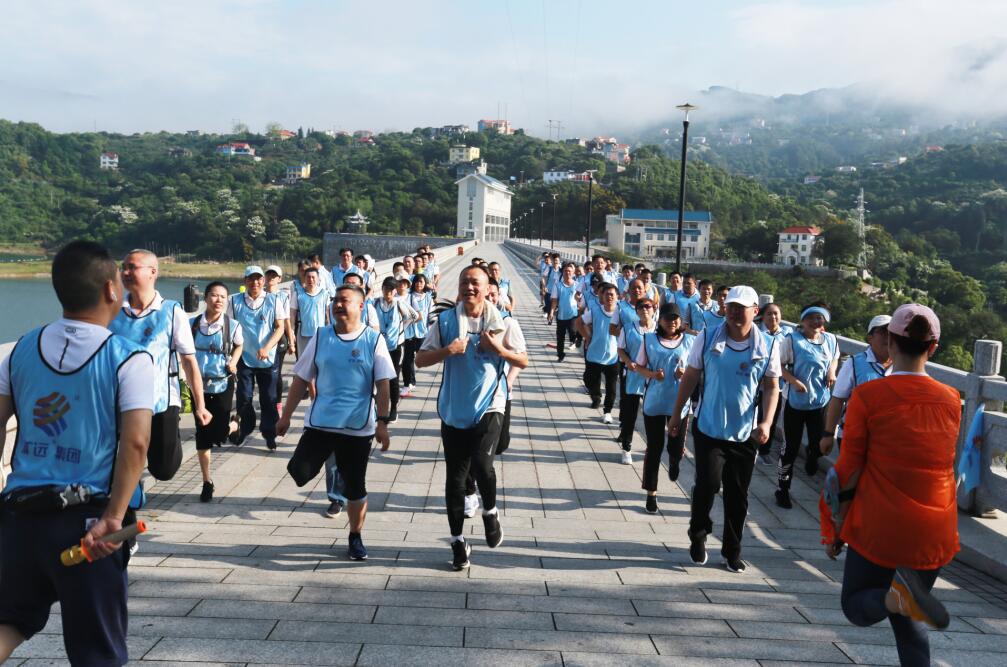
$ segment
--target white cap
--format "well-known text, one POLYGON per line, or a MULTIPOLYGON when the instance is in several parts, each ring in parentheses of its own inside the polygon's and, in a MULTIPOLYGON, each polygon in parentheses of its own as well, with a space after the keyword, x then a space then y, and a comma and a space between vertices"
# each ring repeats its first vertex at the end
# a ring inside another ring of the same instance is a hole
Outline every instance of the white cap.
POLYGON ((870 320, 867 329, 867 333, 870 334, 875 329, 881 327, 886 327, 892 320, 891 316, 887 315, 877 315, 870 320))
POLYGON ((266 273, 273 272, 278 276, 281 277, 283 276, 283 271, 280 266, 273 264, 275 265, 270 265, 266 267, 265 271, 266 273))
POLYGON ((740 304, 746 307, 759 306, 759 300, 757 292, 751 287, 743 285, 731 287, 726 298, 725 304, 735 303, 740 304))

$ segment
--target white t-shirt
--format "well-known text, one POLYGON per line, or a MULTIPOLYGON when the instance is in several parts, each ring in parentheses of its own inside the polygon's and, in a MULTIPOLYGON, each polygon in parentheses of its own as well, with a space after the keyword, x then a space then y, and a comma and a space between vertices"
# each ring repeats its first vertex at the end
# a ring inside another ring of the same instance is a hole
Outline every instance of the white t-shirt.
MULTIPOLYGON (((502 342, 503 347, 512 352, 520 354, 527 352, 526 341, 520 326, 512 317, 504 319, 504 330, 502 342)), ((444 347, 441 342, 438 323, 434 323, 429 328, 420 348, 422 350, 435 350, 444 347)), ((486 412, 495 412, 504 413, 506 406, 507 395, 504 389, 504 383, 501 381, 490 407, 486 412)), ((482 318, 474 318, 468 317, 468 330, 473 333, 481 331, 482 323, 482 318)), ((495 307, 487 302, 486 307, 495 307)))
MULTIPOLYGON (((188 317, 182 308, 179 306, 174 309, 172 329, 172 344, 178 355, 195 355, 195 347, 188 317)), ((155 290, 155 296, 150 305, 138 312, 130 306, 128 299, 124 301, 122 309, 136 317, 143 317, 153 311, 161 310, 165 299, 155 290)), ((180 387, 177 379, 169 383, 169 406, 181 407, 180 387)), ((172 357, 169 361, 169 372, 176 373, 178 369, 176 360, 172 357)))
MULTIPOLYGON (((316 378, 318 370, 314 362, 316 343, 318 336, 312 337, 298 359, 293 368, 293 373, 306 382, 311 382, 316 378)), ((396 376, 395 368, 386 345, 383 340, 379 340, 375 348, 374 367, 374 381, 389 380, 396 376)), ((376 410, 372 407, 367 424, 361 429, 331 429, 323 428, 317 429, 328 432, 352 436, 365 437, 374 435, 376 428, 376 410)), ((337 334, 341 340, 352 341, 362 334, 364 328, 362 324, 354 333, 344 334, 337 334)), ((305 427, 307 418, 310 408, 305 412, 305 427)))
MULTIPOLYGON (((214 335, 223 328, 224 318, 223 314, 212 323, 207 322, 206 314, 204 313, 200 319, 199 329, 202 334, 209 336, 214 335)), ((233 348, 243 344, 243 335, 242 328, 237 321, 231 318, 230 332, 231 344, 233 348)))
MULTIPOLYGON (((48 364, 58 370, 68 372, 76 370, 89 360, 111 334, 108 329, 94 324, 62 318, 48 325, 42 333, 40 345, 43 357, 48 364)), ((149 354, 135 354, 118 369, 118 389, 120 412, 138 409, 153 410, 156 381, 153 360, 149 354)), ((0 395, 11 396, 9 355, 0 364, 0 395)))
MULTIPOLYGON (((704 367, 703 354, 707 329, 698 333, 689 354, 688 361, 688 366, 701 371, 704 367)), ((782 368, 780 360, 780 345, 772 345, 769 362, 764 378, 779 378, 782 374, 782 368)), ((727 346, 733 350, 738 351, 747 350, 751 344, 749 339, 740 342, 727 337, 726 342, 727 346)))

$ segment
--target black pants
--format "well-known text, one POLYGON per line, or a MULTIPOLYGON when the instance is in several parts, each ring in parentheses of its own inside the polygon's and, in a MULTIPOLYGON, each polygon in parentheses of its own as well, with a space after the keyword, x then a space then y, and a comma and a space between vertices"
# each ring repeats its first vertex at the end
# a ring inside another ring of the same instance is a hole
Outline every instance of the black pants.
POLYGON ((392 360, 395 372, 395 376, 389 381, 390 399, 390 416, 397 416, 397 407, 399 400, 400 386, 399 379, 399 375, 401 368, 401 362, 403 349, 401 345, 394 349, 388 351, 392 360))
POLYGON ((206 450, 223 443, 229 434, 230 416, 233 402, 234 386, 234 378, 229 378, 227 387, 223 392, 216 394, 209 394, 204 392, 204 400, 205 406, 212 416, 211 422, 204 426, 196 420, 196 450, 206 450))
POLYGON ((573 343, 577 334, 574 325, 576 318, 571 318, 566 320, 558 319, 556 321, 557 356, 561 360, 565 358, 566 351, 565 347, 567 335, 573 343))
POLYGON ((152 415, 150 441, 147 454, 148 470, 153 477, 160 481, 171 480, 181 465, 182 453, 179 426, 179 407, 170 405, 165 411, 152 415))
POLYGON ((666 446, 669 456, 669 464, 675 464, 680 462, 684 455, 684 444, 689 422, 689 416, 682 420, 677 436, 672 436, 666 429, 669 417, 665 415, 650 416, 645 414, 644 421, 647 438, 647 446, 643 466, 642 488, 648 491, 657 492, 661 460, 666 446))
POLYGON ((495 452, 499 442, 504 417, 503 413, 486 413, 477 425, 470 429, 458 429, 442 422, 441 428, 442 442, 446 466, 445 499, 451 536, 461 535, 464 528, 464 498, 466 494, 466 479, 471 471, 478 485, 484 511, 494 509, 496 502, 496 478, 493 464, 495 452))
POLYGON ((620 429, 619 441, 624 451, 631 451, 631 446, 636 423, 642 399, 642 395, 630 394, 621 396, 619 409, 620 429))
MULTIPOLYGON (((511 408, 512 404, 511 399, 507 399, 506 405, 498 442, 496 449, 496 454, 499 455, 509 449, 510 439, 511 408)), ((475 479, 471 467, 466 478, 465 494, 467 496, 475 494, 477 490, 475 479)))
POLYGON ((584 379, 593 402, 601 399, 601 380, 604 375, 605 391, 603 407, 605 413, 610 413, 614 405, 617 392, 618 370, 618 363, 605 365, 591 362, 586 362, 584 379))
POLYGON ((275 427, 278 417, 276 392, 277 380, 275 367, 247 367, 241 359, 238 364, 237 380, 235 397, 236 411, 240 419, 240 433, 246 436, 255 430, 256 422, 256 415, 252 402, 255 385, 258 385, 261 417, 259 424, 261 434, 267 439, 275 439, 276 435, 275 427))
POLYGON ((350 502, 364 500, 367 494, 365 481, 368 462, 371 448, 372 436, 352 436, 333 433, 306 427, 287 466, 288 473, 299 487, 304 486, 318 474, 325 462, 331 455, 335 456, 337 468, 344 483, 343 493, 350 502))
POLYGON ((755 462, 756 446, 752 441, 734 442, 711 438, 702 433, 694 421, 692 430, 695 453, 695 487, 693 493, 689 531, 690 538, 697 541, 705 541, 707 535, 712 533, 713 526, 710 514, 717 491, 723 486, 724 524, 721 553, 725 558, 732 559, 740 557, 741 543, 748 507, 748 489, 752 476, 755 462))
POLYGON ((287 338, 284 336, 277 345, 273 368, 275 375, 275 387, 274 394, 276 398, 276 403, 283 403, 283 385, 282 372, 283 366, 288 349, 287 338))
POLYGON ((807 456, 812 460, 816 461, 820 457, 819 444, 824 427, 825 408, 806 410, 801 410, 791 407, 788 403, 785 407, 783 413, 785 441, 785 447, 779 462, 779 488, 783 490, 789 490, 791 485, 794 464, 801 446, 802 436, 806 429, 808 442, 807 456))
POLYGON ((421 345, 423 340, 422 338, 414 338, 405 341, 403 347, 403 355, 401 368, 402 384, 413 387, 416 383, 416 375, 415 356, 421 345))
MULTIPOLYGON (((930 650, 926 626, 905 616, 889 613, 885 606, 885 597, 896 571, 873 563, 850 547, 846 557, 841 598, 843 611, 849 622, 862 627, 871 626, 887 618, 894 632, 901 667, 930 667, 930 650)), ((927 590, 932 589, 940 568, 932 570, 917 570, 927 590)))
MULTIPOLYGON (((761 456, 767 456, 772 450, 773 443, 775 439, 775 429, 786 401, 782 393, 779 393, 773 419, 770 428, 769 437, 765 443, 758 446, 758 454, 761 456)), ((758 421, 761 422, 764 418, 764 411, 762 405, 762 395, 761 391, 756 399, 758 414, 758 421)))

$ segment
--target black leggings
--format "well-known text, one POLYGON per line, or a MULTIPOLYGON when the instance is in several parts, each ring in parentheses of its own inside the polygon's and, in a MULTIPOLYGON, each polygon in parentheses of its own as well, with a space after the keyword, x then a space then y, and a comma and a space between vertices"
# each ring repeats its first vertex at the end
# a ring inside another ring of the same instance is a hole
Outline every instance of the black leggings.
POLYGON ((415 356, 421 345, 423 340, 422 338, 413 338, 405 341, 403 347, 403 355, 401 368, 402 384, 409 386, 415 385, 416 377, 415 356))
POLYGON ((610 413, 614 405, 617 392, 618 372, 618 364, 614 363, 606 365, 586 361, 584 380, 593 401, 601 399, 601 380, 604 375, 605 391, 603 408, 605 413, 610 413))
MULTIPOLYGON (((889 613, 885 606, 885 599, 896 570, 876 565, 849 546, 845 562, 841 599, 843 612, 849 621, 857 626, 868 627, 888 618, 895 636, 900 663, 904 667, 927 667, 931 664, 929 642, 926 626, 905 616, 889 613)), ((932 570, 917 570, 927 590, 932 589, 940 568, 932 570)))
POLYGON ((643 397, 635 394, 628 394, 621 397, 619 410, 620 428, 620 432, 619 441, 624 451, 630 451, 634 432, 641 402, 643 397))
POLYGON ((799 453, 803 433, 806 429, 808 444, 807 457, 816 461, 820 455, 819 450, 819 443, 824 428, 825 408, 802 410, 794 408, 788 402, 783 411, 785 442, 785 448, 779 462, 779 489, 784 490, 789 490, 792 480, 794 463, 799 453))
POLYGON ((392 415, 397 414, 397 407, 399 400, 400 385, 399 382, 399 375, 401 368, 401 363, 403 348, 401 345, 392 350, 389 350, 389 354, 392 360, 395 373, 394 377, 389 381, 390 399, 390 411, 392 415))
POLYGON ((343 493, 349 501, 358 501, 366 499, 367 494, 365 480, 373 436, 352 436, 333 433, 306 427, 287 466, 287 470, 298 487, 304 486, 318 474, 327 459, 334 454, 338 471, 344 483, 343 493))
POLYGON ((495 452, 499 442, 504 415, 500 413, 486 413, 476 426, 470 429, 457 429, 445 423, 441 426, 442 442, 446 466, 445 499, 451 536, 463 535, 464 526, 464 498, 466 494, 466 478, 471 470, 478 485, 484 511, 494 509, 496 502, 496 478, 493 464, 495 452))
POLYGON ((214 445, 223 444, 229 432, 230 420, 230 414, 233 402, 234 386, 234 377, 228 379, 227 387, 223 392, 216 394, 209 394, 204 392, 204 400, 205 406, 212 416, 211 422, 204 426, 195 419, 196 439, 196 450, 208 450, 214 445))
MULTIPOLYGON (((776 426, 779 421, 786 399, 780 391, 778 398, 773 419, 770 428, 769 437, 765 443, 758 446, 758 454, 761 456, 766 456, 772 451, 772 447, 775 439, 775 432, 776 426)), ((762 405, 762 393, 760 392, 756 400, 758 413, 758 419, 761 423, 764 417, 764 413, 762 405)))
POLYGON ((571 342, 575 342, 577 334, 574 325, 576 318, 561 320, 563 319, 556 319, 556 329, 557 355, 559 359, 564 359, 566 352, 565 346, 567 335, 571 342))
POLYGON ((683 459, 685 439, 690 420, 689 416, 681 420, 678 435, 672 436, 669 431, 666 438, 666 428, 669 417, 665 415, 658 415, 652 416, 644 414, 644 421, 647 438, 647 446, 643 466, 642 488, 648 491, 656 492, 658 488, 658 481, 661 460, 666 445, 669 456, 669 464, 677 464, 683 459))

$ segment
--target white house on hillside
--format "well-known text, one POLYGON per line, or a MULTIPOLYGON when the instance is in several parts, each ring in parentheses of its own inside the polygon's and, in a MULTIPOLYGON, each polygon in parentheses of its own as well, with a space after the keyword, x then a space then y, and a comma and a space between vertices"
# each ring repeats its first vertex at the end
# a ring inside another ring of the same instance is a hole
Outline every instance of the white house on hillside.
MULTIPOLYGON (((622 209, 620 213, 606 216, 608 247, 634 257, 649 258, 661 258, 674 257, 677 250, 677 210, 633 209, 622 209)), ((708 258, 713 218, 709 211, 684 211, 683 218, 682 251, 684 259, 703 259, 708 258)))
POLYGON ((118 168, 119 158, 118 154, 114 152, 103 152, 100 157, 100 169, 110 169, 114 170, 118 168))
POLYGON ((811 226, 792 226, 779 231, 778 251, 774 259, 776 263, 791 266, 821 266, 823 263, 821 259, 813 256, 815 244, 822 231, 818 228, 811 226))
POLYGON ((484 174, 472 173, 458 180, 457 236, 487 242, 500 242, 510 237, 511 200, 513 193, 501 182, 484 174))

